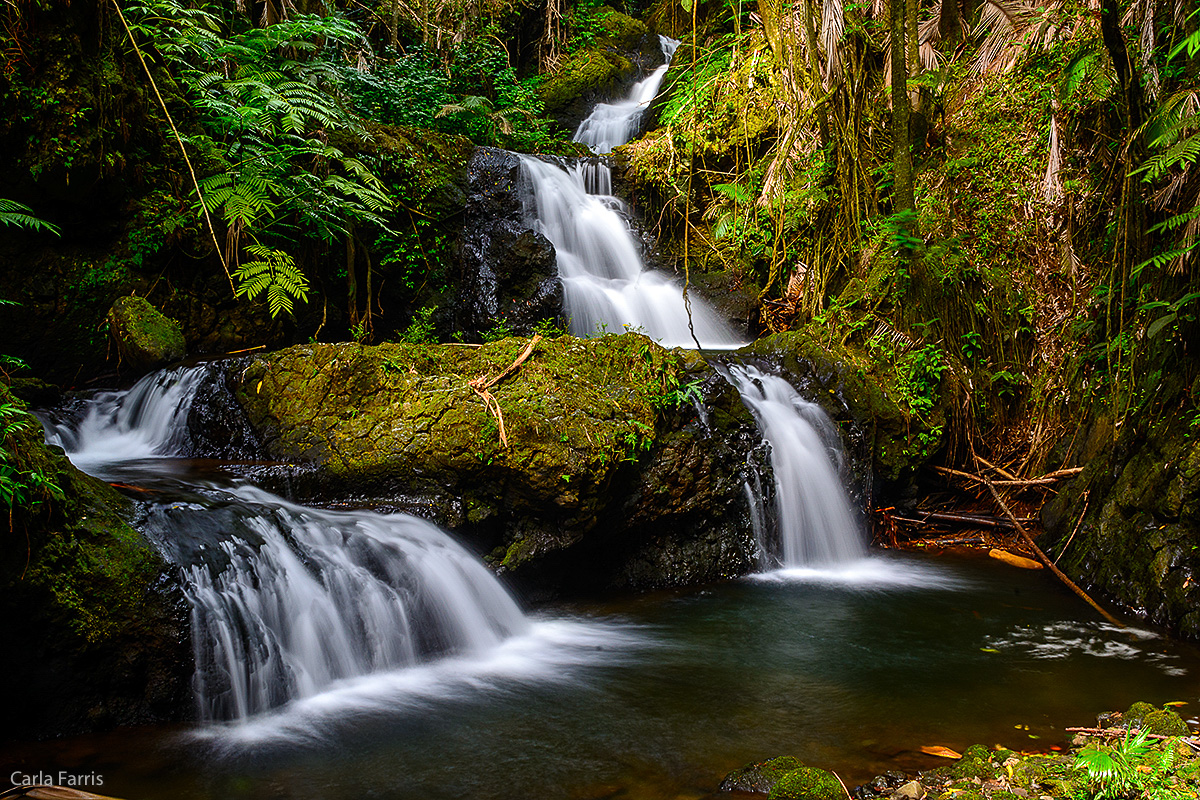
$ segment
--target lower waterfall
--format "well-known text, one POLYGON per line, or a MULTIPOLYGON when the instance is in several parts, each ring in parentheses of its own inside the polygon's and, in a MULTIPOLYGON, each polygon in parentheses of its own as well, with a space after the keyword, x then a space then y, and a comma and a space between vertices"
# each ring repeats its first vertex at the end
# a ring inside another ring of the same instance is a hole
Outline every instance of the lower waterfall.
POLYGON ((72 460, 95 474, 128 476, 131 470, 152 488, 146 532, 184 576, 183 591, 190 605, 196 670, 193 684, 202 720, 240 720, 320 692, 338 681, 430 661, 444 656, 481 653, 528 629, 529 623, 502 585, 474 556, 433 524, 409 515, 330 511, 302 507, 250 485, 220 486, 207 482, 162 481, 161 458, 178 455, 185 437, 188 411, 207 370, 206 366, 170 369, 144 378, 129 391, 97 394, 70 420, 46 422, 48 442, 63 446, 72 460))
POLYGON ((865 558, 866 552, 858 519, 843 486, 839 471, 842 454, 837 429, 819 405, 803 400, 789 383, 780 376, 766 374, 750 365, 730 365, 727 369, 729 378, 756 419, 770 450, 770 458, 775 484, 775 514, 779 533, 777 553, 767 546, 764 554, 765 566, 800 567, 827 567, 848 564, 865 558))

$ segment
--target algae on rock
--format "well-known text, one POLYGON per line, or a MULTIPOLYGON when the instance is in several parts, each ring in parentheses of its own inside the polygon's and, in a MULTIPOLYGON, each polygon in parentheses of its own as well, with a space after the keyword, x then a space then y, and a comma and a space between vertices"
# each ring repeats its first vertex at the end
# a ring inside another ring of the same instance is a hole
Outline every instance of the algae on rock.
POLYGON ((755 558, 743 488, 746 449, 759 444, 752 420, 719 379, 711 381, 713 395, 730 406, 722 430, 707 432, 675 392, 682 377, 707 368, 636 333, 583 340, 568 336, 543 340, 515 372, 490 390, 502 415, 508 446, 501 445, 498 420, 468 383, 472 377, 497 375, 515 360, 527 342, 510 338, 474 348, 407 344, 298 346, 250 360, 236 392, 269 457, 316 464, 318 490, 366 503, 416 511, 472 537, 503 568, 557 586, 665 585, 743 574, 755 558))

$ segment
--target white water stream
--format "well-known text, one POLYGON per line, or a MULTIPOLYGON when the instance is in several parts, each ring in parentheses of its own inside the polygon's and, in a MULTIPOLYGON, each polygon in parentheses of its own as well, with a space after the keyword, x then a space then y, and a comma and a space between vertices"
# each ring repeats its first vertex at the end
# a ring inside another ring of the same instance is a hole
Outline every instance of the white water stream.
MULTIPOLYGON (((611 169, 603 158, 583 161, 566 168, 531 156, 522 156, 522 172, 532 190, 526 210, 557 251, 559 274, 564 286, 565 309, 572 333, 579 336, 638 329, 665 346, 729 349, 745 344, 707 302, 691 290, 685 298, 683 288, 665 273, 645 269, 640 249, 623 215, 625 205, 611 194, 611 169)), ((657 93, 678 42, 660 36, 666 62, 633 88, 629 96, 617 103, 600 103, 580 125, 574 137, 600 155, 625 142, 638 132, 642 115, 657 93)))
POLYGON ((727 370, 731 380, 754 415, 764 438, 769 443, 771 467, 774 472, 776 516, 779 533, 778 565, 786 569, 843 569, 864 559, 866 552, 855 513, 843 486, 839 471, 842 454, 838 431, 820 406, 803 400, 789 383, 779 376, 766 374, 751 366, 731 365, 727 370))

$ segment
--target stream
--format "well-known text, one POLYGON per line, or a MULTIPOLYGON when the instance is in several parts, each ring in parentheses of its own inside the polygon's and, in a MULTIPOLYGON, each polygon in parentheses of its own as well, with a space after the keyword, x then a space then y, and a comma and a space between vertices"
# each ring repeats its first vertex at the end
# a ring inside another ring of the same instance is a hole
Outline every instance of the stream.
MULTIPOLYGON (((837 772, 850 787, 886 770, 936 766, 920 745, 963 747, 976 742, 1022 749, 1062 746, 1062 726, 1093 724, 1096 713, 1138 701, 1195 701, 1200 653, 1150 630, 1112 628, 1044 571, 1020 571, 982 556, 872 553, 839 477, 843 456, 836 427, 781 378, 731 360, 721 369, 752 412, 770 449, 775 506, 759 520, 762 572, 725 584, 602 601, 562 603, 532 609, 451 534, 411 515, 305 508, 248 483, 229 463, 191 460, 187 422, 205 367, 179 367, 149 376, 127 392, 102 393, 45 421, 47 436, 87 472, 143 490, 146 535, 179 571, 190 608, 196 669, 194 726, 152 726, 51 742, 0 744, 0 763, 19 773, 102 774, 101 792, 130 799, 385 798, 397 800, 571 798, 698 798, 715 790, 723 774, 750 761, 786 754, 837 772)), ((667 343, 733 348, 739 339, 702 299, 686 302, 673 278, 643 269, 602 160, 573 168, 525 157, 523 165, 535 188, 530 215, 556 246, 573 324, 580 333, 629 325, 667 343)), ((602 153, 630 138, 666 67, 639 82, 625 102, 602 105, 576 136, 602 153)), ((753 508, 761 492, 746 486, 753 508)))

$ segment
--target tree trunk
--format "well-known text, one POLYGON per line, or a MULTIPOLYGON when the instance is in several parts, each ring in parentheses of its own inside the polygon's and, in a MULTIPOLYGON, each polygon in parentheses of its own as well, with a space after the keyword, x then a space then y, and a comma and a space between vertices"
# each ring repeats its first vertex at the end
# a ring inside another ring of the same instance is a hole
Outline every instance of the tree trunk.
POLYGON ((911 155, 911 136, 909 128, 910 106, 907 84, 908 74, 906 52, 906 0, 891 0, 891 50, 892 122, 894 183, 893 188, 893 212, 911 211, 915 210, 913 183, 913 171, 911 155))

